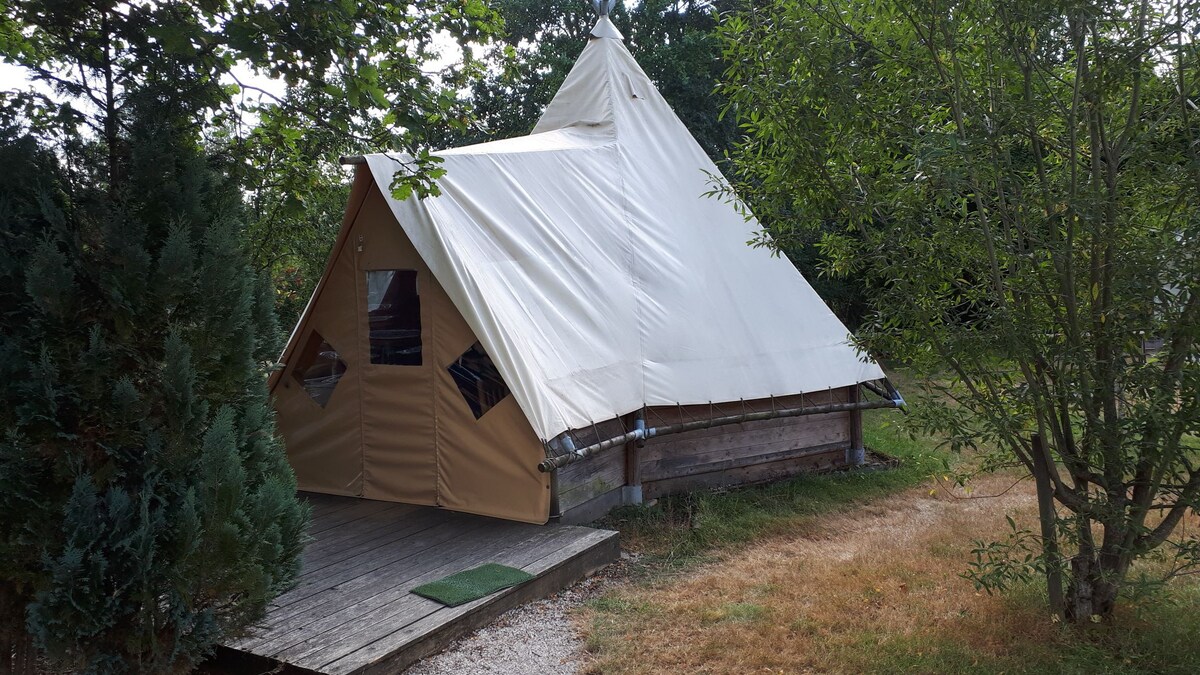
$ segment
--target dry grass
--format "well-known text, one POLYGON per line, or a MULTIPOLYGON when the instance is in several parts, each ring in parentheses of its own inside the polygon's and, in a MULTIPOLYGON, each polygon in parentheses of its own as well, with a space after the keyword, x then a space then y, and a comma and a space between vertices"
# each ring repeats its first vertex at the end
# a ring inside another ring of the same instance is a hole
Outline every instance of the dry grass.
MULTIPOLYGON (((830 516, 796 518, 789 532, 775 531, 687 573, 623 587, 591 605, 587 617, 595 672, 925 672, 1124 672, 1195 672, 1200 661, 1200 628, 1192 617, 1200 597, 1190 585, 1175 605, 1164 605, 1149 617, 1125 611, 1114 626, 1095 626, 1082 631, 1053 624, 1034 586, 1005 597, 980 593, 958 575, 966 569, 975 540, 1000 540, 1010 531, 1004 515, 1011 514, 1021 526, 1034 526, 1037 512, 1028 480, 997 497, 962 499, 925 485, 830 516), (1186 639, 1192 646, 1176 648, 1163 644, 1186 639)), ((999 493, 1013 485, 1013 477, 991 476, 974 485, 973 496, 999 493)))

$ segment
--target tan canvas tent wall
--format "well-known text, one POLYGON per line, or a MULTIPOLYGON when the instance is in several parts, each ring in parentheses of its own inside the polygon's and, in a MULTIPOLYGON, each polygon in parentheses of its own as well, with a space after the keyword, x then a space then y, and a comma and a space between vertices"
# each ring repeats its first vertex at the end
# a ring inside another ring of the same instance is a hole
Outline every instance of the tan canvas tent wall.
POLYGON ((438 152, 444 171, 437 196, 396 200, 387 188, 408 163, 402 155, 376 154, 360 158, 352 198, 328 267, 272 381, 283 435, 303 489, 408 502, 535 522, 545 522, 555 503, 578 507, 637 483, 641 459, 610 452, 555 479, 537 469, 550 452, 556 464, 583 460, 563 439, 610 439, 629 432, 632 416, 668 418, 690 411, 774 409, 780 400, 832 407, 808 420, 758 420, 717 432, 648 443, 661 456, 646 465, 661 492, 698 481, 681 477, 708 474, 699 484, 750 482, 816 464, 824 466, 843 449, 861 449, 858 386, 885 378, 881 369, 848 342, 848 332, 788 260, 745 245, 761 227, 729 201, 706 196, 718 171, 625 48, 619 31, 603 16, 575 66, 531 135, 438 152))
POLYGON ((285 352, 286 367, 273 378, 279 427, 302 490, 427 505, 529 522, 546 522, 549 505, 549 478, 535 468, 545 450, 512 396, 506 396, 477 420, 448 369, 477 339, 394 219, 369 171, 359 170, 345 221, 319 289, 285 352), (421 365, 372 364, 367 285, 369 271, 414 270, 419 300, 421 365), (323 338, 345 369, 334 381, 323 406, 303 387, 297 375, 304 345, 323 338))

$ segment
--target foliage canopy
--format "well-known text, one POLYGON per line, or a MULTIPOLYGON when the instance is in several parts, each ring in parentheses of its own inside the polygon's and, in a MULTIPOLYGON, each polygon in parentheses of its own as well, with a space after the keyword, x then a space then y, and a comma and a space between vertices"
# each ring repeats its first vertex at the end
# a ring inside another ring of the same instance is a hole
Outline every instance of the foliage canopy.
POLYGON ((760 243, 777 247, 816 230, 830 272, 862 274, 869 282, 874 315, 858 336, 874 353, 950 374, 922 409, 924 427, 947 434, 954 445, 995 447, 989 464, 1022 466, 1037 478, 1042 509, 1041 551, 1030 563, 1047 574, 1054 611, 1075 621, 1110 615, 1135 559, 1165 556, 1165 577, 1197 569, 1200 541, 1175 526, 1200 504, 1200 401, 1200 122, 1197 113, 1199 7, 1193 2, 898 2, 894 0, 777 1, 756 4, 725 18, 720 29, 729 66, 722 89, 747 136, 736 154, 740 191, 772 227, 760 243))
POLYGON ((290 315, 298 312, 296 294, 304 294, 318 276, 345 198, 345 176, 336 163, 338 155, 401 149, 416 158, 403 184, 422 193, 432 189, 438 170, 425 142, 430 133, 464 127, 469 116, 457 93, 482 69, 469 44, 484 45, 499 27, 498 17, 480 0, 423 0, 403 3, 308 0, 266 3, 237 0, 186 3, 47 1, 4 3, 0 12, 0 59, 23 67, 38 87, 0 92, 0 116, 77 155, 90 138, 102 140, 79 169, 109 172, 100 178, 118 189, 125 134, 131 119, 130 96, 138 87, 153 86, 160 101, 203 134, 209 150, 227 157, 224 165, 251 200, 250 221, 245 232, 255 267, 274 271, 278 281, 295 281, 283 289, 281 308, 290 315))

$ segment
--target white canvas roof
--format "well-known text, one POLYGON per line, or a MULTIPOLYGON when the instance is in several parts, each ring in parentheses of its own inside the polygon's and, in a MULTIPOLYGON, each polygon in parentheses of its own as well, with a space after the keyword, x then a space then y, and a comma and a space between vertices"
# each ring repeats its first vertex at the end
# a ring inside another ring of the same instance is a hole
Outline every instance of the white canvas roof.
MULTIPOLYGON (((618 30, 603 16, 571 72, 530 136, 437 152, 446 170, 438 197, 387 201, 400 224, 486 349, 542 440, 649 406, 735 401, 827 390, 884 377, 881 369, 848 344, 848 332, 788 260, 746 245, 760 226, 721 199, 705 195, 718 171, 626 49, 618 30)), ((385 193, 401 163, 380 153, 366 157, 374 178, 385 193)))

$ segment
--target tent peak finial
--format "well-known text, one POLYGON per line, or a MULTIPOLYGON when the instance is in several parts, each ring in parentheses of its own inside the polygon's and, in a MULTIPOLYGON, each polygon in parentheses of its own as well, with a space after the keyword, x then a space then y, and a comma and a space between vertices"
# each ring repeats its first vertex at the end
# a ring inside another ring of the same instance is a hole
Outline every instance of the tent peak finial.
POLYGON ((620 32, 612 23, 610 19, 610 13, 615 4, 616 0, 592 0, 593 6, 599 15, 597 23, 590 33, 590 38, 607 38, 619 40, 624 40, 620 32))
POLYGON ((592 5, 599 17, 602 17, 610 15, 615 5, 616 0, 592 0, 592 5))

